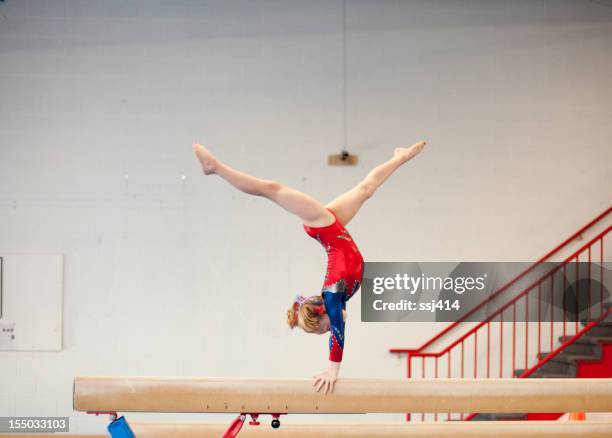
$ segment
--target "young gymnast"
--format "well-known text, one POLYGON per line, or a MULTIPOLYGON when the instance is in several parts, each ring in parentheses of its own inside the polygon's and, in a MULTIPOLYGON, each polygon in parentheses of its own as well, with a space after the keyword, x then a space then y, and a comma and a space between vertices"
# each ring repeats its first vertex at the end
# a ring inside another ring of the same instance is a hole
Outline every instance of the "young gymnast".
POLYGON ((296 325, 308 333, 321 334, 330 332, 329 345, 329 369, 314 377, 314 385, 317 391, 332 392, 334 384, 338 376, 344 348, 344 335, 346 312, 346 303, 357 291, 361 284, 363 272, 363 259, 357 246, 345 227, 356 214, 366 200, 370 198, 395 170, 422 151, 427 142, 421 141, 408 148, 396 148, 391 159, 373 169, 357 186, 341 195, 325 206, 310 196, 272 180, 260 179, 234 169, 218 160, 200 144, 193 144, 193 148, 205 175, 216 174, 244 193, 267 198, 301 219, 306 233, 320 242, 327 254, 327 270, 321 293, 310 297, 297 296, 287 312, 287 321, 292 330, 296 325))

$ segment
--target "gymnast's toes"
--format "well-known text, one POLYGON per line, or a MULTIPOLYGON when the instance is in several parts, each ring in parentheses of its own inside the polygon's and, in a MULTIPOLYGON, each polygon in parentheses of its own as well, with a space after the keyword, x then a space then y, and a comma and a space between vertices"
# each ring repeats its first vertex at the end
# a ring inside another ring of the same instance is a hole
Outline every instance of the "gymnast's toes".
POLYGON ((192 146, 195 153, 201 165, 204 174, 207 175, 215 173, 217 166, 217 161, 212 154, 201 145, 200 144, 194 143, 192 146))
POLYGON ((394 153, 394 157, 400 157, 406 161, 412 158, 416 155, 420 153, 426 144, 426 141, 421 141, 416 143, 410 147, 406 148, 400 148, 402 147, 395 148, 394 153))

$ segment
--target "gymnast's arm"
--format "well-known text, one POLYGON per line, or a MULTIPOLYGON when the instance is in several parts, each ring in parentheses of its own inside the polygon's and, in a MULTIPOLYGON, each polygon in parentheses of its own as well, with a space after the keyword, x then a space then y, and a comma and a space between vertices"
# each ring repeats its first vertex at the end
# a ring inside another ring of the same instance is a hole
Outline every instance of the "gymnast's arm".
POLYGON ((344 302, 342 293, 337 293, 325 292, 323 295, 325 306, 330 323, 329 358, 330 364, 328 370, 315 377, 315 384, 318 392, 324 387, 324 393, 332 392, 334 384, 338 376, 343 354, 344 342, 344 333, 345 325, 343 317, 343 312, 344 302))

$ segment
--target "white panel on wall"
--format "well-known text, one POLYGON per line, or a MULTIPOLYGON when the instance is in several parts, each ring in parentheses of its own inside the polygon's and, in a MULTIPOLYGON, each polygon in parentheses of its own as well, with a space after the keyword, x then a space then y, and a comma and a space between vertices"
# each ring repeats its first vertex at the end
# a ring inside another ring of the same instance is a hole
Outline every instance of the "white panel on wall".
POLYGON ((3 259, 4 258, 0 257, 0 318, 2 318, 3 312, 3 283, 2 279, 3 265, 3 259))
POLYGON ((37 351, 60 351, 62 347, 63 255, 59 254, 2 254, 2 294, 3 310, 0 320, 0 350, 37 351))

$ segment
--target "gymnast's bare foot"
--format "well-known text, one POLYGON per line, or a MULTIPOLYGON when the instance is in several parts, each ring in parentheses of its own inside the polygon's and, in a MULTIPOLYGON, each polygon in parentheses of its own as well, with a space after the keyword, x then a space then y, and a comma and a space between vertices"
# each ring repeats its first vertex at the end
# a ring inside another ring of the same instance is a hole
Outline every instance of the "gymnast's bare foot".
POLYGON ((424 147, 427 143, 426 141, 420 141, 408 148, 395 148, 394 153, 394 157, 400 157, 403 163, 411 159, 422 151, 424 147))
POLYGON ((192 146, 195 153, 201 165, 204 174, 207 175, 215 173, 218 163, 215 157, 207 150, 200 144, 194 143, 192 146))

